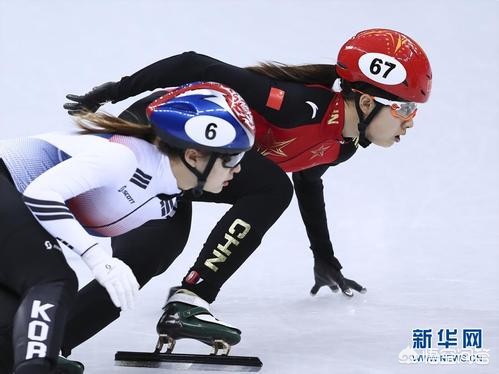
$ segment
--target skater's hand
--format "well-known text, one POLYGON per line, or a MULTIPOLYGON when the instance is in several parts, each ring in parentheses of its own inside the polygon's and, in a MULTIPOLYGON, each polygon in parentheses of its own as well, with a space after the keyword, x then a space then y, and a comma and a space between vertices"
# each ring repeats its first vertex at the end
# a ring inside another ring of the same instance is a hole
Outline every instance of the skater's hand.
POLYGON ((320 288, 324 286, 328 286, 335 293, 341 290, 347 297, 353 297, 353 293, 352 289, 360 293, 364 293, 368 290, 355 281, 344 277, 340 270, 338 269, 330 263, 321 259, 316 258, 314 265, 314 273, 315 283, 310 292, 312 296, 316 295, 320 288))
POLYGON ((83 95, 79 95, 69 94, 65 97, 73 102, 68 102, 63 105, 63 108, 67 110, 69 115, 76 115, 81 114, 85 112, 96 112, 103 104, 111 99, 109 93, 110 89, 116 84, 113 82, 108 82, 96 87, 95 87, 89 92, 83 95))
POLYGON ((95 278, 107 291, 114 305, 124 310, 133 309, 138 292, 139 285, 131 269, 122 261, 116 258, 112 257, 97 245, 96 245, 85 252, 82 256, 83 260, 91 270, 95 278))

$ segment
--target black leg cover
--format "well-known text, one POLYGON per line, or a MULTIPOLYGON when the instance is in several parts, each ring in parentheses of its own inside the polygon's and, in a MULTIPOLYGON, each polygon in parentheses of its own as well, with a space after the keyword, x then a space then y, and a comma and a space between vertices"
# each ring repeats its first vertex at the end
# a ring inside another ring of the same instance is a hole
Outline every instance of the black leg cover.
POLYGON ((25 295, 14 317, 13 333, 15 373, 49 373, 50 367, 56 362, 59 352, 68 310, 76 295, 77 285, 70 282, 56 281, 33 286, 25 295))

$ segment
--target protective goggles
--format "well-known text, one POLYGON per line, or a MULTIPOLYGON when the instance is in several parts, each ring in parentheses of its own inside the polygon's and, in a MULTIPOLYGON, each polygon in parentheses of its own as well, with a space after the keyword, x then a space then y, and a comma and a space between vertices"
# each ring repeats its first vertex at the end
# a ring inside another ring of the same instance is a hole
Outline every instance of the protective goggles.
POLYGON ((408 121, 415 117, 417 110, 417 103, 413 102, 394 101, 383 98, 377 97, 354 89, 353 91, 370 96, 372 99, 381 104, 390 107, 390 110, 393 117, 402 119, 404 121, 408 121))
POLYGON ((226 168, 234 168, 238 166, 242 160, 244 156, 245 152, 240 152, 242 153, 230 154, 220 154, 220 156, 219 156, 222 161, 222 166, 226 168))
POLYGON ((389 106, 392 116, 399 118, 405 121, 408 121, 415 117, 417 111, 417 107, 416 103, 412 102, 405 102, 393 101, 382 98, 377 97, 373 97, 374 100, 385 106, 389 106))

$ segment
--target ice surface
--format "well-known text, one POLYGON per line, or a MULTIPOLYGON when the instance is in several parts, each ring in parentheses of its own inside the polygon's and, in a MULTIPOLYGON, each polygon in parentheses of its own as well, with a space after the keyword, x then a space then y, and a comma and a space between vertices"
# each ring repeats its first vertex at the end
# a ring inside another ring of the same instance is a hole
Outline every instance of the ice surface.
MULTIPOLYGON (((392 149, 371 148, 359 151, 353 159, 325 174, 328 216, 336 252, 344 266, 344 273, 368 287, 368 293, 351 299, 322 290, 314 299, 307 294, 312 284, 312 260, 295 200, 269 233, 258 250, 225 286, 213 308, 215 315, 243 329, 243 341, 232 350, 236 355, 258 355, 264 363, 263 373, 499 373, 499 170, 499 121, 499 0, 419 1, 358 0, 346 1, 230 1, 158 0, 16 1, 0 0, 0 125, 3 138, 67 128, 72 124, 62 108, 65 93, 83 93, 98 83, 115 80, 161 58, 191 49, 243 66, 268 59, 289 63, 333 63, 341 43, 361 29, 376 27, 394 28, 413 36, 424 47, 431 60, 434 76, 431 101, 419 109, 414 128, 392 149), (483 346, 490 350, 490 365, 400 365, 397 355, 412 343, 412 329, 483 328, 483 346)), ((140 294, 141 306, 74 351, 73 358, 84 361, 90 373, 159 373, 154 369, 133 369, 112 367, 115 350, 152 350, 155 340, 155 326, 168 287, 177 284, 195 258, 209 230, 227 207, 222 205, 199 204, 195 206, 193 231, 185 252, 167 272, 151 282, 140 294)), ((207 352, 207 347, 196 342, 180 341, 177 345, 178 352, 207 352)), ((74 256, 68 256, 83 282, 90 276, 74 256)), ((104 109, 115 114, 131 100, 104 109)))

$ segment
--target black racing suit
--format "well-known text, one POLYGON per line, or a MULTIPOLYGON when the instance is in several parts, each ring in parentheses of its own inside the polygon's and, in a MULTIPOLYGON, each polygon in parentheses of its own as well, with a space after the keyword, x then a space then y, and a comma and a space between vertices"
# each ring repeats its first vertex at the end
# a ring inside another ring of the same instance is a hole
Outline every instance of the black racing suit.
MULTIPOLYGON (((242 170, 220 194, 204 193, 199 199, 186 192, 183 204, 189 205, 192 200, 232 204, 232 206, 216 225, 207 239, 196 262, 184 279, 182 286, 192 291, 210 303, 214 301, 222 285, 244 262, 258 246, 268 229, 272 226, 289 204, 292 197, 293 187, 283 170, 255 150, 250 150, 242 161, 242 170), (219 256, 214 253, 219 245, 227 247, 231 254, 221 261, 219 256), (245 233, 242 238, 236 236, 245 233)), ((285 88, 288 96, 299 95, 304 91, 313 96, 319 107, 317 121, 321 121, 332 95, 326 92, 324 88, 308 87, 302 84, 276 81, 242 68, 230 65, 206 56, 190 52, 159 61, 108 87, 103 100, 116 102, 149 90, 175 86, 195 81, 217 81, 235 89, 246 101, 251 109, 269 121, 290 128, 306 125, 310 119, 309 106, 285 105, 279 112, 269 109, 265 104, 270 84, 285 88)), ((120 258, 132 268, 141 286, 166 269, 183 249, 189 232, 186 228, 190 222, 190 210, 177 212, 173 220, 149 223, 112 240, 114 256, 120 258), (176 231, 175 226, 183 228, 176 231), (172 242, 173 233, 177 234, 172 242)), ((322 176, 329 166, 344 162, 357 150, 353 142, 344 142, 337 159, 327 165, 322 165, 296 172, 292 176, 302 218, 304 222, 314 256, 319 257, 337 269, 341 269, 341 265, 334 255, 328 229, 323 192, 322 176)), ((113 306, 103 288, 94 280, 80 292, 74 311, 68 324, 63 353, 68 354, 71 349, 90 337, 119 316, 119 310, 113 306), (99 314, 95 312, 95 305, 99 305, 99 314)), ((119 117, 138 123, 147 123, 145 107, 163 92, 156 92, 132 105, 119 117)), ((272 250, 282 251, 281 247, 272 250)))
MULTIPOLYGON (((196 81, 216 81, 233 88, 243 97, 250 107, 270 122, 286 128, 298 127, 309 124, 310 119, 308 106, 288 105, 278 111, 272 110, 265 105, 270 86, 283 87, 289 96, 302 96, 305 90, 315 97, 319 107, 316 122, 321 122, 331 96, 324 96, 322 89, 301 84, 277 81, 236 66, 231 65, 201 54, 187 52, 182 54, 163 59, 144 68, 130 76, 126 76, 114 85, 109 87, 105 99, 117 102, 149 90, 175 86, 196 81)), ((328 165, 318 166, 293 174, 293 181, 302 216, 314 255, 326 258, 340 268, 340 264, 334 256, 332 244, 330 240, 324 202, 322 176, 329 167, 348 160, 355 152, 357 148, 352 142, 346 142, 337 159, 328 165)), ((145 115, 145 104, 155 98, 154 93, 150 98, 141 100, 124 113, 126 119, 147 123, 145 115)), ((257 179, 253 175, 252 180, 257 179)))
POLYGON ((67 262, 55 239, 40 225, 23 201, 22 195, 16 188, 9 172, 0 158, 0 275, 0 373, 50 373, 58 357, 68 312, 77 294, 78 284, 76 275, 67 262))

